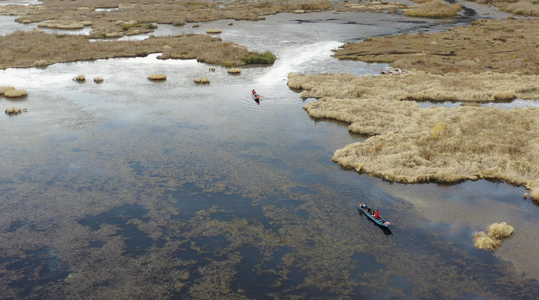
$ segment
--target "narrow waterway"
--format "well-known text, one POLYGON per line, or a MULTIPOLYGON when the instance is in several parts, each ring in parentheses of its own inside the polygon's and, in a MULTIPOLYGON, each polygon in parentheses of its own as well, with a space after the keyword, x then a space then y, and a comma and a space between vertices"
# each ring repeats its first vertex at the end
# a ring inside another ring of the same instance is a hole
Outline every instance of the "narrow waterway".
POLYGON ((433 299, 484 299, 507 298, 529 299, 539 297, 538 236, 533 229, 539 218, 539 207, 522 196, 526 189, 502 183, 480 181, 449 185, 426 184, 414 185, 393 184, 340 168, 330 160, 334 150, 366 138, 349 133, 344 123, 311 119, 302 108, 304 101, 285 85, 288 72, 375 74, 388 65, 335 60, 329 54, 344 42, 393 33, 436 30, 451 25, 382 14, 323 13, 304 15, 275 15, 258 22, 215 21, 197 28, 162 26, 162 31, 172 34, 222 28, 221 37, 259 51, 272 51, 279 58, 272 67, 244 67, 240 75, 231 75, 221 66, 211 73, 208 65, 191 60, 158 60, 154 54, 144 58, 114 59, 53 65, 46 68, 0 70, 0 86, 11 85, 29 91, 29 97, 16 101, 0 98, 1 108, 15 105, 29 109, 19 116, 0 115, 0 125, 4 133, 0 147, 0 243, 0 290, 5 298, 60 298, 92 295, 98 298, 270 298, 433 299), (473 234, 501 220, 515 226, 515 234, 493 253, 473 247, 473 234), (396 225, 390 231, 382 230, 357 211, 359 200, 380 209, 384 217, 396 225), (166 82, 148 81, 147 76, 156 73, 168 74, 166 82), (212 83, 198 86, 192 80, 197 77, 209 77, 212 83), (250 93, 253 88, 263 96, 260 105, 254 102, 250 93), (86 75, 85 83, 73 80, 76 75, 86 75), (105 78, 102 84, 92 82, 98 76, 105 78))

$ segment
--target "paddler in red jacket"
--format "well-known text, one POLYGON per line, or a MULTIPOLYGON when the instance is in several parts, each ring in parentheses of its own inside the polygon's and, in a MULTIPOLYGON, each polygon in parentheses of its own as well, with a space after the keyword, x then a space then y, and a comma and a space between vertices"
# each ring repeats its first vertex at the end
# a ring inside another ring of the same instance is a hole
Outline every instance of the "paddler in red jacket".
POLYGON ((375 219, 379 219, 380 217, 379 211, 377 210, 376 210, 374 215, 375 219))

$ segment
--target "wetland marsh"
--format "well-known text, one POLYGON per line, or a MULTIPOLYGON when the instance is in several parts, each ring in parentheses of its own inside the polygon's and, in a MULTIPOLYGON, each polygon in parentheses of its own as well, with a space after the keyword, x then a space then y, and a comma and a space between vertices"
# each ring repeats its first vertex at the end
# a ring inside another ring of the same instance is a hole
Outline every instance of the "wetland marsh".
POLYGON ((0 178, 0 298, 64 298, 277 299, 308 298, 381 299, 531 299, 539 296, 538 233, 533 229, 539 218, 538 204, 522 197, 526 189, 499 182, 482 180, 462 182, 452 185, 428 183, 410 185, 393 183, 344 169, 330 160, 335 150, 368 138, 348 131, 347 123, 309 117, 302 106, 316 101, 287 87, 287 74, 346 73, 357 75, 376 75, 389 64, 337 60, 332 51, 345 43, 383 35, 422 31, 438 31, 454 25, 446 21, 413 20, 400 15, 352 13, 277 14, 257 22, 225 20, 202 23, 199 29, 186 26, 162 28, 175 34, 204 32, 209 28, 224 28, 219 37, 258 52, 272 51, 278 58, 272 66, 243 66, 240 75, 229 75, 226 67, 216 66, 215 72, 209 72, 209 65, 193 60, 158 60, 158 53, 140 57, 53 64, 48 67, 0 70, 0 86, 9 85, 29 91, 27 98, 16 100, 0 98, 1 107, 15 105, 27 108, 29 112, 16 116, 0 115, 0 123, 5 133, 0 146, 2 174, 0 178), (473 234, 494 222, 506 221, 516 232, 494 252, 478 250, 473 245, 473 234), (380 230, 356 209, 359 200, 379 209, 395 226, 390 233, 380 230), (250 89, 255 89, 263 96, 260 105, 251 100, 250 89), (155 82, 147 79, 150 74, 167 74, 166 81, 155 82), (210 77, 210 85, 195 85, 193 78, 210 77), (87 79, 83 84, 72 79, 82 73, 87 79), (98 76, 104 79, 99 85, 88 79, 98 76))

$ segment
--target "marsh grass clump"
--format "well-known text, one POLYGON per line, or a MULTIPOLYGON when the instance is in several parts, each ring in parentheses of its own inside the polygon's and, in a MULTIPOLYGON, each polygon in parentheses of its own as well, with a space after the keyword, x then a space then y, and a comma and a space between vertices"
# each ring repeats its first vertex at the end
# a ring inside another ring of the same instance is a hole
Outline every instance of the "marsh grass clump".
POLYGON ((35 61, 34 64, 35 66, 40 67, 44 67, 48 65, 48 64, 47 60, 37 60, 39 61, 35 61))
POLYGON ((27 109, 23 109, 19 107, 13 106, 12 107, 8 107, 5 111, 6 114, 11 116, 13 115, 17 115, 27 111, 27 109))
POLYGON ((488 236, 501 240, 502 240, 511 236, 514 231, 514 227, 509 225, 505 222, 501 222, 503 223, 494 223, 488 226, 488 236))
POLYGON ((167 79, 167 75, 165 74, 152 74, 147 78, 154 81, 162 81, 167 79))
POLYGON ((456 16, 459 11, 462 10, 462 6, 459 4, 451 4, 444 1, 438 0, 432 0, 421 4, 416 8, 405 10, 404 15, 411 17, 438 18, 443 18, 456 16))
POLYGON ((213 28, 214 29, 210 29, 206 30, 206 33, 211 34, 217 34, 222 33, 222 30, 221 29, 213 28))
POLYGON ((241 69, 239 68, 231 68, 226 71, 230 74, 239 74, 241 73, 241 69))
POLYGON ((85 82, 86 78, 85 79, 85 75, 78 75, 75 77, 75 81, 80 82, 85 82))
POLYGON ((487 227, 488 235, 483 232, 476 233, 474 239, 474 245, 480 249, 493 250, 499 247, 504 239, 510 237, 514 231, 514 227, 510 226, 505 222, 500 223, 493 223, 487 227))
POLYGON ((258 53, 250 53, 243 57, 242 60, 245 64, 272 64, 276 61, 276 56, 272 53, 268 51, 262 54, 258 53))
POLYGON ((102 83, 104 81, 102 77, 95 77, 94 80, 95 83, 102 83))
POLYGON ((9 86, 3 86, 1 87, 0 88, 0 95, 4 95, 6 91, 13 90, 15 90, 15 87, 9 86))
POLYGON ((479 232, 479 233, 474 234, 474 244, 478 249, 485 250, 493 250, 500 246, 501 242, 500 240, 494 239, 489 236, 483 232, 479 232))
POLYGON ((206 77, 201 77, 199 78, 195 78, 194 81, 195 83, 200 84, 208 84, 210 83, 210 79, 206 77))
POLYGON ((12 89, 4 92, 4 96, 7 98, 19 98, 26 97, 28 94, 29 93, 25 90, 12 89))

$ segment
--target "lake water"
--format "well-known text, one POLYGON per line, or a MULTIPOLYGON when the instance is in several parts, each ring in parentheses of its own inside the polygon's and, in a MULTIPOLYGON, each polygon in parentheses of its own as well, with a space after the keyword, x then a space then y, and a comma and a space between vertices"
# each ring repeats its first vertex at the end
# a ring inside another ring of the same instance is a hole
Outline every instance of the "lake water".
POLYGON ((29 91, 29 97, 16 101, 0 98, 2 108, 14 105, 27 108, 29 112, 16 116, 0 115, 3 136, 0 147, 2 173, 0 177, 0 290, 5 298, 59 298, 92 296, 98 298, 252 298, 449 299, 539 298, 538 234, 534 229, 539 217, 539 206, 522 197, 526 189, 498 182, 478 181, 449 185, 429 184, 411 185, 395 184, 342 169, 330 160, 334 151, 350 143, 364 141, 364 137, 349 133, 344 123, 312 119, 301 107, 307 102, 285 85, 288 72, 375 74, 388 65, 335 60, 329 54, 344 42, 393 33, 438 30, 451 25, 382 14, 344 14, 276 15, 259 22, 218 21, 193 27, 161 27, 172 34, 217 27, 223 29, 221 37, 259 51, 273 51, 279 58, 272 67, 244 67, 240 75, 230 75, 221 67, 210 73, 207 65, 191 60, 156 60, 156 54, 143 58, 126 58, 52 65, 46 68, 0 70, 0 86, 9 85, 29 91), (515 226, 515 234, 494 252, 477 250, 473 245, 473 234, 501 220, 515 226), (396 225, 389 231, 380 229, 357 211, 359 200, 380 209, 384 217, 396 225), (169 75, 165 82, 151 82, 148 75, 161 72, 169 75), (260 104, 255 103, 249 93, 254 88, 263 96, 260 104), (192 80, 197 77, 210 77, 210 85, 197 85, 192 80), (74 76, 86 75, 86 83, 73 81, 74 76), (105 79, 100 85, 92 81, 97 75, 105 79))

